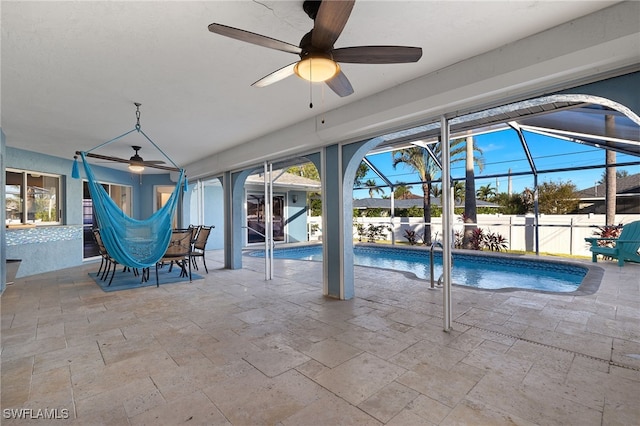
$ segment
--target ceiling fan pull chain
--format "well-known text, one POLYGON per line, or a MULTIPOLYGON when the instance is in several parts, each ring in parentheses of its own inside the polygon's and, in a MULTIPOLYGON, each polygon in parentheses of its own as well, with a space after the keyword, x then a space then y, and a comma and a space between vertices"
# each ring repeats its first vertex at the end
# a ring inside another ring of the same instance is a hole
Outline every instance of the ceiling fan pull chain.
POLYGON ((309 93, 310 97, 310 101, 309 108, 311 109, 313 108, 312 95, 312 83, 313 82, 309 81, 309 85, 310 89, 309 93))
POLYGON ((321 96, 322 116, 321 123, 324 124, 325 122, 326 111, 325 104, 325 88, 323 84, 321 87, 321 96))

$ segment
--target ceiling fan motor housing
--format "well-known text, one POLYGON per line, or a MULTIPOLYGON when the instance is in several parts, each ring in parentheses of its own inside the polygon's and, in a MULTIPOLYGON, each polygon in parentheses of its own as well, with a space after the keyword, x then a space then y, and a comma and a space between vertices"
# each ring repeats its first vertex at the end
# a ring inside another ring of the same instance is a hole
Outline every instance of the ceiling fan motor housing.
POLYGON ((134 148, 135 154, 131 157, 130 158, 130 162, 133 163, 137 163, 142 164, 144 160, 139 156, 138 151, 142 148, 139 146, 132 146, 133 150, 134 148))
POLYGON ((303 9, 308 16, 313 20, 316 18, 321 2, 320 0, 305 0, 303 3, 303 9))

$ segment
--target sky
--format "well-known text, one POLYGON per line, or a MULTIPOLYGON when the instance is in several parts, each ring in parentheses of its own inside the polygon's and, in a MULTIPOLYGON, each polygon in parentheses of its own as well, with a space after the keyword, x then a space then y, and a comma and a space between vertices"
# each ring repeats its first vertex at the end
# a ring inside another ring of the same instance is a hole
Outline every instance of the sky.
MULTIPOLYGON (((521 143, 514 130, 504 130, 473 137, 482 152, 484 167, 481 172, 475 167, 476 183, 476 190, 481 186, 489 184, 499 192, 508 192, 509 177, 483 179, 482 176, 508 173, 510 168, 512 173, 527 172, 531 170, 521 143)), ((558 168, 567 168, 605 164, 605 150, 589 146, 528 132, 524 133, 538 172, 558 168)), ((538 184, 549 181, 566 183, 571 181, 579 191, 591 187, 601 180, 605 169, 600 168, 571 172, 539 173, 538 184)), ((393 182, 419 182, 419 178, 412 169, 401 164, 394 169, 392 165, 392 153, 388 152, 369 156, 369 161, 393 182)), ((512 193, 520 193, 526 188, 533 188, 533 175, 511 176, 512 193)), ((465 178, 465 165, 463 161, 451 164, 452 178, 465 178)), ((616 153, 616 163, 640 161, 637 157, 616 153)), ((626 170, 630 175, 640 173, 640 165, 618 167, 618 170, 626 170)), ((373 179, 381 186, 385 183, 371 170, 363 180, 373 179)), ((354 190, 354 198, 369 198, 369 190, 354 190)), ((409 191, 417 195, 422 195, 421 185, 415 183, 409 191)), ((389 188, 384 188, 384 195, 390 195, 389 188)), ((374 194, 375 198, 383 194, 374 194)))

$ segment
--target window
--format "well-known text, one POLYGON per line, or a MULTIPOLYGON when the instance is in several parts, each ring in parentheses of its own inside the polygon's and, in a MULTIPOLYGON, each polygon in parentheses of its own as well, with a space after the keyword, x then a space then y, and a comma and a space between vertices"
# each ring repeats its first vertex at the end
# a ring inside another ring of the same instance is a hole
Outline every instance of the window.
POLYGON ((7 168, 5 183, 6 198, 5 202, 6 220, 6 225, 55 225, 61 223, 60 193, 60 176, 30 171, 11 170, 7 168))

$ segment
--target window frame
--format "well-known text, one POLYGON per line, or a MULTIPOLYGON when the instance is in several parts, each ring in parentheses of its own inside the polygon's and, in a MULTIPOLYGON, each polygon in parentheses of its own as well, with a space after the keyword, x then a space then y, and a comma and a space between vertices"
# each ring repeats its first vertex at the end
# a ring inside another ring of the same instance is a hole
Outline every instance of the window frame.
MULTIPOLYGON (((9 186, 7 178, 7 173, 21 174, 21 179, 19 195, 21 204, 20 222, 11 222, 8 214, 5 218, 5 227, 9 228, 14 227, 35 226, 39 227, 44 226, 59 226, 64 224, 64 204, 62 199, 63 195, 63 175, 59 174, 26 169, 8 168, 5 169, 5 189, 9 186), (28 178, 29 174, 33 178, 37 179, 43 177, 56 179, 55 205, 57 220, 44 222, 36 220, 35 213, 33 219, 29 219, 29 212, 27 206, 28 191, 29 189, 28 178)), ((6 209, 9 192, 10 191, 6 191, 5 196, 5 209, 6 209)))

